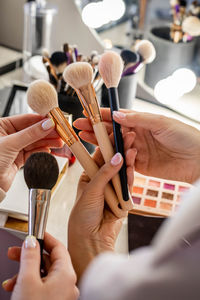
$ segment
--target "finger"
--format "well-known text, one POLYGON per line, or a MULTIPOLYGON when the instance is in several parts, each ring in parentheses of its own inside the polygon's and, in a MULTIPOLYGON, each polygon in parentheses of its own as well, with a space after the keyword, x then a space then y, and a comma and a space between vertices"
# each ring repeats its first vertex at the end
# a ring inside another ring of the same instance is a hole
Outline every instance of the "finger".
POLYGON ((40 279, 40 248, 39 244, 34 236, 27 236, 23 244, 21 252, 20 267, 18 278, 20 280, 28 280, 28 281, 33 279, 40 279))
POLYGON ((125 151, 131 148, 133 145, 136 135, 134 132, 129 132, 125 134, 123 134, 124 146, 124 151, 125 151))
POLYGON ((130 167, 134 167, 136 157, 137 153, 137 150, 134 148, 130 148, 132 149, 128 149, 125 153, 126 161, 126 165, 130 167))
POLYGON ((42 139, 49 134, 54 127, 55 125, 52 119, 41 120, 40 122, 35 124, 16 133, 8 135, 6 140, 7 144, 7 147, 9 147, 14 151, 20 151, 24 148, 33 143, 41 139, 42 139))
POLYGON ((10 260, 19 261, 20 261, 21 251, 21 247, 13 246, 15 247, 9 247, 8 250, 7 255, 10 260))
POLYGON ((73 122, 73 126, 80 130, 89 131, 93 131, 93 128, 91 122, 86 118, 80 118, 78 119, 73 122))
MULTIPOLYGON (((94 202, 96 202, 96 198, 101 198, 100 196, 104 194, 104 190, 106 185, 117 173, 120 169, 123 163, 123 159, 121 154, 120 153, 116 153, 112 158, 110 161, 105 164, 101 168, 96 174, 92 180, 89 182, 86 192, 85 190, 86 196, 88 193, 88 197, 83 197, 82 202, 87 201, 87 205, 94 205, 94 202), (90 195, 95 195, 95 197, 91 197, 90 195)), ((102 197, 102 202, 103 200, 104 202, 104 197, 102 197)))
MULTIPOLYGON (((63 278, 63 274, 67 275, 66 274, 66 272, 69 274, 74 274, 75 277, 75 275, 74 270, 72 266, 71 259, 67 250, 63 244, 54 238, 54 237, 47 233, 45 233, 44 240, 44 247, 46 251, 50 254, 51 262, 52 264, 50 273, 48 275, 48 280, 55 278, 56 280, 60 280, 63 278)), ((76 281, 76 278, 73 279, 76 281)))
POLYGON ((163 127, 163 122, 166 122, 167 118, 164 117, 160 115, 158 115, 147 113, 134 112, 130 113, 119 112, 115 111, 113 114, 113 117, 115 121, 122 125, 126 127, 134 127, 136 126, 141 127, 148 130, 154 131, 159 131, 160 128, 163 127))
POLYGON ((5 280, 2 284, 3 289, 8 292, 12 292, 16 283, 17 279, 17 275, 18 277, 17 273, 16 275, 9 279, 5 280))
POLYGON ((95 151, 92 157, 93 157, 93 159, 100 168, 105 162, 103 158, 102 154, 99 147, 96 147, 95 151))
POLYGON ((33 143, 25 148, 24 150, 27 151, 31 151, 31 150, 43 147, 55 148, 59 148, 63 147, 63 141, 60 139, 43 139, 38 141, 34 143, 33 143))
POLYGON ((81 131, 80 133, 79 131, 79 137, 83 140, 89 143, 94 145, 98 145, 98 143, 95 136, 94 132, 85 131, 81 131))
POLYGON ((19 131, 32 125, 45 119, 43 116, 36 114, 24 114, 22 115, 18 115, 6 117, 4 120, 7 121, 9 121, 16 130, 17 131, 19 131))
MULTIPOLYGON (((112 121, 110 108, 101 108, 100 110, 103 121, 110 122, 112 121)), ((120 109, 120 111, 122 111, 126 113, 129 113, 130 111, 131 110, 124 109, 120 109)))
POLYGON ((128 167, 127 168, 127 181, 129 188, 130 193, 132 193, 133 184, 134 180, 134 168, 128 167))

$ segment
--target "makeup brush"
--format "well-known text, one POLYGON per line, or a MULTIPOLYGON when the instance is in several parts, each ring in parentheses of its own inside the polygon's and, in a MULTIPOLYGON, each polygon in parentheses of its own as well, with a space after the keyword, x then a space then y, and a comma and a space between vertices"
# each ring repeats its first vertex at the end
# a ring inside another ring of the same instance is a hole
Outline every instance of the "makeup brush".
MULTIPOLYGON (((90 64, 86 62, 78 63, 71 64, 67 66, 63 74, 63 77, 70 86, 74 88, 84 109, 92 124, 94 132, 96 137, 102 154, 106 163, 111 159, 114 154, 114 150, 110 140, 106 129, 101 117, 100 110, 95 91, 92 84, 91 84, 93 76, 93 70, 90 64)), ((113 177, 112 182, 116 193, 122 208, 122 209, 127 210, 132 209, 132 205, 127 205, 130 203, 124 201, 123 198, 119 174, 118 174, 113 177)))
MULTIPOLYGON (((27 93, 27 99, 28 103, 32 110, 44 116, 48 115, 49 117, 53 118, 55 124, 55 128, 58 133, 63 140, 68 146, 73 154, 76 156, 83 168, 86 172, 90 178, 93 178, 97 172, 99 168, 98 167, 91 157, 88 152, 80 141, 75 132, 66 119, 58 106, 58 99, 57 94, 55 90, 51 84, 44 80, 36 80, 30 84, 27 93)), ((116 195, 110 184, 107 184, 105 190, 105 198, 110 208, 115 215, 120 218, 125 216, 126 212, 119 208, 119 203, 116 195)))
POLYGON ((183 32, 185 32, 189 34, 191 36, 199 36, 200 34, 200 19, 195 16, 190 16, 186 18, 185 19, 182 24, 182 28, 183 32))
POLYGON ((138 62, 133 66, 127 69, 122 73, 122 77, 135 73, 136 73, 146 64, 152 63, 156 56, 156 52, 155 48, 151 42, 147 40, 142 40, 138 42, 137 42, 135 46, 134 45, 134 50, 139 54, 140 58, 139 62, 138 62))
POLYGON ((49 79, 52 84, 53 84, 56 89, 57 89, 58 83, 58 78, 55 70, 49 58, 45 56, 43 56, 42 60, 47 70, 49 75, 49 79))
POLYGON ((45 275, 44 274, 43 251, 44 243, 44 234, 46 227, 48 215, 49 207, 50 203, 51 191, 58 179, 59 171, 58 165, 56 159, 50 154, 42 152, 38 152, 31 155, 27 160, 24 166, 24 178, 29 190, 28 228, 28 234, 36 237, 40 245, 41 263, 41 276, 45 275))
POLYGON ((123 199, 122 207, 128 210, 133 209, 133 203, 128 188, 126 170, 126 166, 124 150, 124 146, 122 134, 121 130, 121 126, 113 120, 113 111, 119 111, 119 99, 118 92, 117 88, 120 80, 123 68, 123 62, 119 54, 113 51, 109 51, 104 53, 101 57, 99 64, 99 71, 108 90, 109 102, 111 110, 111 114, 113 125, 113 129, 116 151, 120 152, 123 157, 124 161, 122 167, 119 172, 121 184, 123 199))
POLYGON ((123 59, 125 67, 128 64, 132 63, 136 63, 139 62, 140 58, 139 54, 138 53, 127 49, 123 49, 120 54, 122 59, 123 59))

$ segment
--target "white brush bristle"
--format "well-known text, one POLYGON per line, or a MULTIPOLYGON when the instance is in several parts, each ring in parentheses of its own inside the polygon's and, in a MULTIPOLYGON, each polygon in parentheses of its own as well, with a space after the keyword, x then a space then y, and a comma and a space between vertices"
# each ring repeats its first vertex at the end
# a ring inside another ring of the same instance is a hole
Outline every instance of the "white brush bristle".
POLYGON ((37 80, 30 84, 30 85, 27 92, 27 100, 28 104, 31 108, 31 109, 39 114, 44 116, 48 114, 50 110, 51 110, 56 107, 58 107, 58 102, 57 93, 54 87, 48 82, 44 80, 37 80))
POLYGON ((139 53, 142 57, 143 58, 143 62, 147 64, 151 63, 155 58, 156 56, 156 52, 155 48, 151 42, 147 40, 142 40, 137 43, 136 44, 134 50, 139 53))
POLYGON ((185 19, 182 24, 182 30, 192 36, 199 36, 200 34, 200 22, 199 18, 198 18, 194 16, 190 16, 186 18, 185 19))
POLYGON ((64 79, 72 88, 77 89, 78 89, 84 86, 91 84, 93 77, 93 70, 90 64, 86 62, 76 62, 78 63, 73 63, 67 66, 64 71, 63 73, 63 77, 64 79))
POLYGON ((99 63, 99 71, 102 78, 107 88, 115 87, 115 89, 118 85, 121 78, 122 73, 123 69, 123 62, 120 55, 115 52, 111 51, 107 51, 109 52, 105 52, 101 57, 99 63))

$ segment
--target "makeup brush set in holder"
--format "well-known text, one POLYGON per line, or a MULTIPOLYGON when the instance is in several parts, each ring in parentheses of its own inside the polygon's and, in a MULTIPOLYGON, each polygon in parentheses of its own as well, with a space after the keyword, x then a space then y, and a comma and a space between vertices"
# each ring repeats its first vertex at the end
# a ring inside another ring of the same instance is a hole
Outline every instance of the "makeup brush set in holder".
POLYGON ((170 1, 171 9, 171 13, 173 17, 173 22, 167 26, 159 26, 151 28, 147 35, 148 39, 154 44, 157 55, 153 63, 147 66, 145 72, 145 83, 152 88, 154 88, 157 82, 170 76, 173 72, 179 68, 192 68, 196 69, 195 54, 197 43, 197 39, 200 35, 200 21, 199 16, 200 7, 197 1, 193 1, 192 5, 187 5, 187 1, 172 0, 170 1))
MULTIPOLYGON (((118 88, 119 98, 119 104, 120 108, 130 109, 132 108, 134 99, 136 94, 137 82, 137 74, 146 64, 150 64, 156 57, 156 53, 155 49, 153 45, 150 41, 146 40, 139 40, 129 49, 123 49, 120 54, 124 64, 123 72, 122 73, 118 88)), ((107 88, 103 84, 102 90, 101 105, 104 107, 109 107, 109 102, 107 88)))

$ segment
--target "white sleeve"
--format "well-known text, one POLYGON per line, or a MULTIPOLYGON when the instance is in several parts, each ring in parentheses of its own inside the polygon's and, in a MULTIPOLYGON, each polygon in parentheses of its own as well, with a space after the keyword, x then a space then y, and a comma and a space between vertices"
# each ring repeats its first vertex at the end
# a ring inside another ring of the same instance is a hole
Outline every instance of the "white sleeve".
POLYGON ((191 247, 178 249, 162 260, 156 261, 154 254, 154 248, 150 247, 145 247, 133 252, 128 259, 126 256, 109 253, 103 254, 96 258, 86 271, 82 279, 80 286, 80 300, 156 300, 158 299, 167 300, 178 299, 185 300, 191 299, 195 300, 200 299, 200 283, 199 285, 200 271, 199 265, 200 257, 200 240, 191 247))
POLYGON ((0 188, 0 202, 6 197, 6 193, 4 192, 5 191, 0 188))

